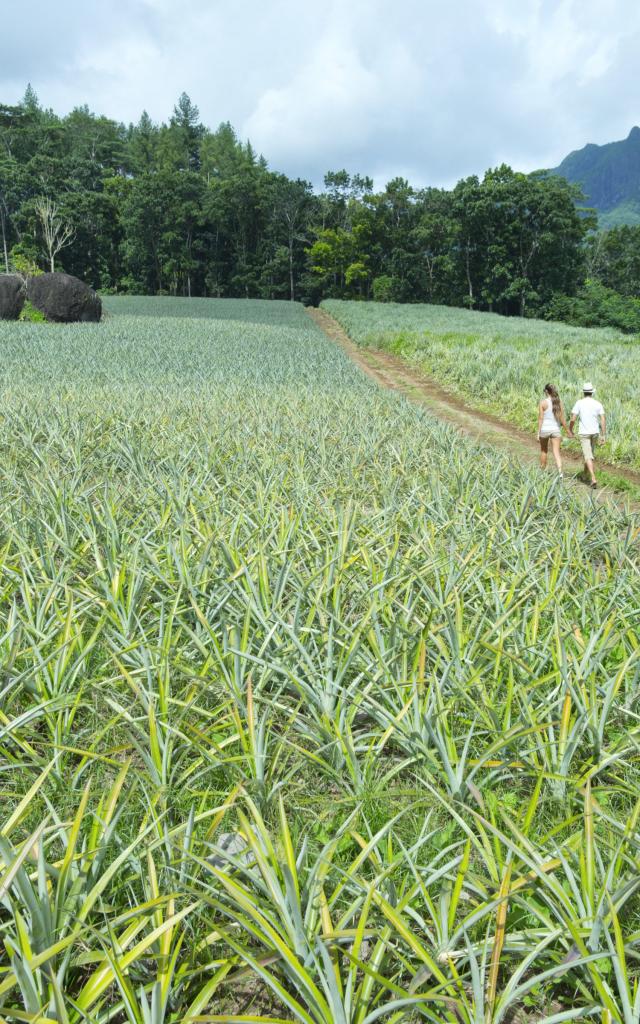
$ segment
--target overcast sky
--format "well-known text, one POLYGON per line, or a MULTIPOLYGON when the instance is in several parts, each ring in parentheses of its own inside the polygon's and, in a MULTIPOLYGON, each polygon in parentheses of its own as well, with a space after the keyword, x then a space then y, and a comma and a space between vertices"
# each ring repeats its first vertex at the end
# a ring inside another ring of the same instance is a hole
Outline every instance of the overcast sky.
POLYGON ((227 119, 265 155, 273 168, 319 183, 325 170, 343 168, 372 175, 378 185, 398 174, 415 184, 445 185, 504 161, 523 171, 557 164, 571 149, 624 137, 640 119, 640 0, 399 0, 180 0, 57 0, 32 0, 27 8, 4 0, 0 41, 0 102, 17 103, 30 80, 44 105, 62 114, 85 102, 95 111, 126 122, 137 121, 144 108, 156 120, 167 120, 181 91, 188 92, 209 127, 227 119))

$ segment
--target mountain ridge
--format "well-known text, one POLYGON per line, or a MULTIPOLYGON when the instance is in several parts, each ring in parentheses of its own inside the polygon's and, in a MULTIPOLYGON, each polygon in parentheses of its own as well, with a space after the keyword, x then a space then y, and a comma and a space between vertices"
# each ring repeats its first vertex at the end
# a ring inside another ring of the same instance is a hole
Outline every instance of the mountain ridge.
POLYGON ((568 154, 552 173, 563 176, 570 182, 580 185, 585 195, 587 205, 594 208, 598 214, 599 226, 604 228, 625 224, 640 224, 640 126, 634 125, 626 138, 601 145, 588 143, 583 147, 568 154))

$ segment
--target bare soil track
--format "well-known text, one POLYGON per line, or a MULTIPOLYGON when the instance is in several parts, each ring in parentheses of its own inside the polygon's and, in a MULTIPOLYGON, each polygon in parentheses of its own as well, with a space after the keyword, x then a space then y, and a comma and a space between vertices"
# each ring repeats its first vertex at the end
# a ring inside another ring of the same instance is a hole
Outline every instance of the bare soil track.
MULTIPOLYGON (((330 339, 341 346, 353 361, 370 377, 383 387, 402 394, 408 399, 425 406, 439 419, 450 424, 466 435, 512 453, 517 460, 535 463, 539 458, 539 444, 534 436, 500 419, 475 408, 444 389, 434 380, 390 353, 357 346, 349 337, 340 324, 323 309, 308 308, 308 314, 330 339)), ((596 467, 623 479, 640 489, 640 473, 631 469, 607 463, 598 458, 596 467)), ((568 450, 564 444, 562 454, 565 473, 582 471, 583 465, 581 457, 568 450)), ((595 493, 600 498, 605 497, 605 491, 595 493)), ((553 466, 553 458, 549 450, 549 464, 553 466)), ((609 491, 609 500, 613 497, 609 491)))

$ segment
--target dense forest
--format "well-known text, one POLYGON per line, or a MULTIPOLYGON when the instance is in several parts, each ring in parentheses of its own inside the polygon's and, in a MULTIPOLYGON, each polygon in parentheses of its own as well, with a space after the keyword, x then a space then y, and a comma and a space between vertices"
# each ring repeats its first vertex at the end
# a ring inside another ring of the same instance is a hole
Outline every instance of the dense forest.
POLYGON ((640 228, 620 228, 598 234, 596 214, 582 208, 579 189, 559 176, 541 172, 525 176, 505 166, 460 181, 453 189, 416 189, 399 177, 377 192, 370 178, 341 170, 327 172, 320 194, 308 183, 274 171, 226 122, 213 131, 202 125, 197 106, 183 93, 167 123, 155 124, 145 112, 136 125, 126 126, 79 107, 63 118, 42 108, 30 86, 18 106, 0 106, 0 236, 2 269, 27 272, 54 267, 78 276, 104 292, 285 298, 316 304, 322 297, 372 298, 383 301, 444 303, 509 314, 557 317, 580 323, 611 323, 626 330, 640 331, 640 228))

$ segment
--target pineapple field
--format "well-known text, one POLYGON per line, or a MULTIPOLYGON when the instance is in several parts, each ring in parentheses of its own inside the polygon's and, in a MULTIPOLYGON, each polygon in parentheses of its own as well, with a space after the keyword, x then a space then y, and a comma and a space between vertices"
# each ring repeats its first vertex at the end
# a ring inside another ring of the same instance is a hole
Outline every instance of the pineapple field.
MULTIPOLYGON (((103 323, 62 326, 0 323, 1 372, 0 783, 0 1020, 44 1024, 173 1024, 229 1022, 522 1024, 571 1020, 634 1024, 640 1019, 640 777, 640 588, 637 517, 613 504, 589 502, 501 452, 465 439, 424 410, 370 382, 294 302, 111 298, 103 323)), ((618 457, 633 461, 637 433, 618 457)))

